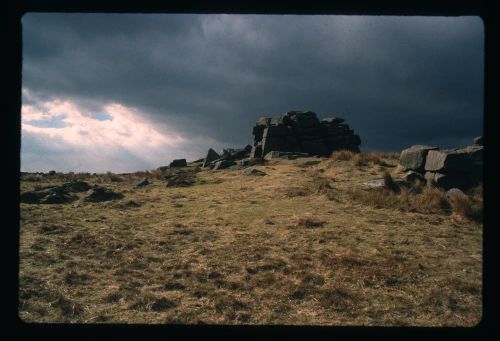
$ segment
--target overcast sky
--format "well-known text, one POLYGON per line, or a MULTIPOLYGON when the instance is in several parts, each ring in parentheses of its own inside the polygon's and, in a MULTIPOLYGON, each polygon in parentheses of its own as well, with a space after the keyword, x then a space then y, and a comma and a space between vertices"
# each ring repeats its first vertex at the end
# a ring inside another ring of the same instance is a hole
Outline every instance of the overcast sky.
POLYGON ((21 171, 49 171, 126 172, 149 169, 168 164, 174 158, 196 159, 203 157, 208 148, 239 147, 252 143, 252 126, 259 117, 277 115, 290 110, 312 110, 321 118, 334 116, 343 118, 362 138, 361 150, 399 151, 413 144, 428 144, 446 147, 467 145, 483 131, 483 105, 484 27, 479 17, 436 17, 249 15, 135 14, 66 14, 28 13, 23 18, 23 66, 21 171))

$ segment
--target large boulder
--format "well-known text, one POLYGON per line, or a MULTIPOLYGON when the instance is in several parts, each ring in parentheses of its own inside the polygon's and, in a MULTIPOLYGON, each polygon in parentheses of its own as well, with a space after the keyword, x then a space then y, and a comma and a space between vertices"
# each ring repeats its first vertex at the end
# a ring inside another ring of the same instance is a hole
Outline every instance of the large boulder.
POLYGON ((170 163, 169 167, 187 167, 187 164, 186 159, 175 159, 170 163))
POLYGON ((220 158, 220 155, 211 148, 208 151, 206 156, 203 162, 202 168, 208 167, 211 162, 220 158))
POLYGON ((479 137, 475 137, 473 141, 474 141, 474 145, 482 145, 480 146, 484 145, 483 142, 483 136, 477 136, 479 137))
POLYGON ((482 163, 484 147, 482 146, 477 145, 473 146, 469 146, 464 148, 445 150, 433 150, 428 153, 425 165, 425 171, 438 172, 447 174, 458 173, 471 175, 475 178, 480 177, 482 173, 483 161, 482 163))
POLYGON ((428 156, 429 151, 436 150, 439 148, 430 146, 422 145, 414 145, 409 148, 403 150, 400 155, 399 162, 404 168, 406 170, 411 170, 419 172, 423 172, 425 168, 426 160, 427 154, 428 156))

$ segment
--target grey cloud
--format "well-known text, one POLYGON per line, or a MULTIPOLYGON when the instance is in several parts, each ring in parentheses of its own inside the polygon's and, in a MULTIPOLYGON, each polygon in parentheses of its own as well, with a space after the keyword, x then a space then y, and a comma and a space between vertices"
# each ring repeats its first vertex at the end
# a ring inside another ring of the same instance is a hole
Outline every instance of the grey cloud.
POLYGON ((175 15, 106 14, 28 14, 23 19, 24 58, 23 71, 23 86, 43 97, 68 97, 91 108, 99 103, 114 101, 141 109, 160 125, 166 123, 188 136, 204 135, 236 146, 251 142, 251 125, 259 116, 276 114, 295 109, 315 110, 320 116, 331 114, 342 116, 363 137, 362 149, 400 150, 410 144, 437 141, 448 144, 468 139, 482 132, 483 88, 483 27, 480 18, 301 16, 175 15))

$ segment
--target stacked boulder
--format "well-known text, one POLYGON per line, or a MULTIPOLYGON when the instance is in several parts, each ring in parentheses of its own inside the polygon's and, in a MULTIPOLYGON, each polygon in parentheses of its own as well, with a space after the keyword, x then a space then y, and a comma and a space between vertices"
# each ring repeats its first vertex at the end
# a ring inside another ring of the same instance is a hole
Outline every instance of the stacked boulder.
POLYGON ((408 180, 422 179, 426 181, 428 185, 433 185, 443 188, 447 190, 453 188, 466 189, 482 181, 483 163, 483 155, 484 147, 482 144, 482 138, 476 138, 474 145, 461 148, 457 148, 442 150, 436 147, 420 145, 415 145, 401 152, 399 162, 407 172, 406 176, 408 180))
POLYGON ((272 151, 304 153, 311 155, 328 156, 333 150, 350 150, 358 153, 361 142, 359 135, 355 135, 352 129, 346 124, 342 118, 329 118, 319 121, 315 113, 310 111, 289 111, 279 116, 268 118, 260 118, 256 123, 253 129, 254 143, 250 155, 251 158, 262 158, 272 151))

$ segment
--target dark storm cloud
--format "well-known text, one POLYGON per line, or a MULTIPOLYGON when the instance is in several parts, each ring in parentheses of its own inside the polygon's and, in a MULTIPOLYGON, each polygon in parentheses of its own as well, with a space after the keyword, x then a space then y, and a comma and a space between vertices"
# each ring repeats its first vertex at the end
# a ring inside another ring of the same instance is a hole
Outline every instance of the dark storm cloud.
POLYGON ((336 115, 343 117, 362 137, 362 149, 398 150, 414 143, 438 143, 443 146, 465 143, 482 132, 483 60, 483 25, 478 17, 435 17, 274 16, 208 15, 75 14, 27 14, 23 19, 23 86, 40 98, 70 98, 92 110, 98 110, 100 103, 116 102, 138 108, 161 126, 165 123, 188 136, 208 136, 226 144, 241 145, 251 142, 251 126, 259 116, 279 114, 288 110, 303 109, 313 110, 321 116, 336 115))

